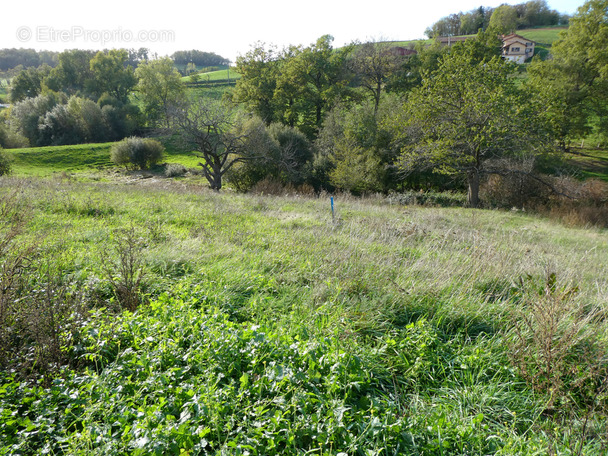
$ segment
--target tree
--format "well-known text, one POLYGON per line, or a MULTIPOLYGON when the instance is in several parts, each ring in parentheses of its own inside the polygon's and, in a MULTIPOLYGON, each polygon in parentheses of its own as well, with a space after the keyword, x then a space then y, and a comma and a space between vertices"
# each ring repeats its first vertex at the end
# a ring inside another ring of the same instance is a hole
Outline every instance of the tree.
POLYGON ((441 19, 425 30, 425 34, 430 38, 436 38, 440 36, 453 36, 461 34, 460 28, 461 24, 462 12, 457 14, 452 14, 441 19))
POLYGON ((405 172, 426 166, 432 167, 436 172, 465 176, 468 184, 468 204, 473 207, 478 207, 480 175, 497 171, 491 168, 492 159, 513 156, 542 144, 541 129, 532 104, 524 103, 511 78, 514 66, 497 57, 480 61, 474 55, 473 43, 466 42, 453 48, 451 53, 442 59, 438 70, 431 76, 426 78, 420 88, 414 90, 408 101, 402 124, 405 140, 409 142, 403 149, 400 166, 405 172))
POLYGON ((204 175, 212 189, 218 191, 222 188, 223 177, 236 163, 251 158, 251 151, 246 147, 247 131, 237 131, 234 109, 225 103, 206 99, 199 99, 188 106, 175 108, 173 112, 174 125, 173 129, 180 134, 186 147, 197 152, 202 161, 198 164, 202 167, 204 175))
POLYGON ((132 66, 126 66, 129 56, 126 50, 122 49, 120 50, 110 50, 106 52, 99 51, 90 61, 90 69, 92 73, 92 80, 90 84, 90 92, 95 95, 97 99, 106 93, 114 97, 124 103, 126 103, 137 81, 132 66))
POLYGON ((237 82, 233 94, 233 101, 244 104, 251 111, 261 117, 267 125, 276 120, 274 97, 277 84, 279 65, 279 55, 273 46, 268 47, 263 43, 258 43, 243 56, 238 57, 236 63, 236 70, 242 76, 237 82))
POLYGON ((390 43, 368 42, 357 47, 352 58, 349 62, 349 67, 355 74, 360 85, 371 95, 374 102, 374 113, 377 114, 381 96, 387 83, 400 64, 402 60, 397 54, 391 51, 391 47, 390 43))
POLYGON ((51 71, 51 67, 45 64, 37 68, 29 68, 20 72, 11 80, 10 87, 10 99, 13 104, 28 98, 32 98, 37 96, 41 93, 43 81, 51 71))
POLYGON ((322 124, 324 115, 334 102, 344 97, 349 91, 348 86, 350 79, 346 66, 346 59, 352 50, 352 46, 346 46, 339 49, 332 49, 333 36, 324 35, 313 44, 305 48, 292 48, 289 57, 285 59, 280 68, 280 76, 276 86, 286 88, 278 91, 275 98, 278 109, 282 114, 280 121, 292 126, 296 126, 310 138, 315 136, 322 124))
POLYGON ((183 103, 185 99, 185 89, 180 75, 174 67, 172 59, 166 58, 154 60, 140 64, 135 72, 138 82, 136 88, 139 98, 143 105, 143 112, 150 126, 161 125, 168 127, 170 122, 170 112, 173 106, 183 103))
POLYGON ((43 136, 39 126, 43 121, 47 113, 51 111, 56 105, 66 103, 66 95, 52 92, 45 95, 39 95, 33 98, 28 98, 12 106, 9 120, 12 128, 29 140, 31 146, 38 146, 43 145, 43 136))
POLYGON ((320 181, 316 184, 325 185, 329 184, 333 187, 357 193, 372 191, 386 191, 397 187, 397 177, 394 173, 396 154, 392 143, 396 129, 391 128, 389 120, 395 117, 403 108, 403 103, 400 97, 388 94, 376 113, 373 102, 367 101, 359 105, 337 105, 328 113, 315 144, 317 152, 314 162, 314 175, 320 181))
POLYGON ((576 15, 571 18, 569 28, 563 32, 560 39, 552 47, 553 60, 535 62, 531 65, 529 82, 533 92, 538 94, 547 104, 546 114, 549 118, 562 144, 566 146, 569 139, 586 135, 594 130, 608 137, 608 49, 606 45, 608 38, 608 0, 590 0, 580 7, 576 15))
POLYGON ((502 34, 508 34, 514 32, 517 28, 517 12, 514 7, 506 4, 498 6, 493 12, 489 24, 489 28, 493 30, 495 33, 502 34))
POLYGON ((51 70, 49 74, 44 81, 44 85, 49 89, 56 92, 64 92, 69 95, 85 92, 87 89, 87 82, 93 78, 90 63, 94 55, 93 51, 77 50, 64 51, 59 56, 59 62, 57 66, 51 70))

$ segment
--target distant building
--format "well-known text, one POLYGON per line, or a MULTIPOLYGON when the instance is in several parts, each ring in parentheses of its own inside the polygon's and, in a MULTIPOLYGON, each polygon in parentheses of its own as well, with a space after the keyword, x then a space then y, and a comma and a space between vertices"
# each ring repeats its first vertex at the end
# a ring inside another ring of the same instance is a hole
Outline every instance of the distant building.
POLYGON ((501 37, 503 43, 502 54, 505 59, 518 63, 523 63, 534 55, 535 42, 516 34, 509 34, 501 37))
MULTIPOLYGON (((523 63, 534 55, 535 46, 535 42, 516 34, 510 34, 501 36, 502 44, 502 56, 506 59, 518 63, 523 63)), ((477 37, 473 35, 471 36, 449 37, 439 37, 438 40, 443 45, 451 46, 458 42, 462 42, 468 39, 474 39, 477 37)))

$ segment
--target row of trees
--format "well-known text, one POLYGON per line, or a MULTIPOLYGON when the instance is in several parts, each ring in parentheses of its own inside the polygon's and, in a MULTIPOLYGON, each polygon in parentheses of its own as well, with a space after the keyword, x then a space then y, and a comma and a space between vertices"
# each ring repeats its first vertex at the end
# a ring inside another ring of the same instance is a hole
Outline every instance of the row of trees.
MULTIPOLYGON (((46 65, 53 68, 60 63, 60 52, 46 51, 38 51, 34 49, 16 48, 5 48, 0 50, 0 72, 8 72, 12 70, 16 74, 23 70, 40 67, 46 65)), ((189 50, 187 51, 178 51, 170 56, 175 65, 184 66, 191 63, 199 67, 217 66, 228 65, 230 60, 212 52, 206 52, 198 50, 189 50)), ((135 69, 141 63, 157 57, 153 55, 148 48, 136 48, 122 50, 127 53, 126 64, 135 69)), ((107 53, 108 49, 102 52, 107 53)))
POLYGON ((19 132, 38 143, 64 141, 52 133, 67 125, 77 125, 83 140, 90 140, 91 126, 110 125, 113 109, 148 125, 161 126, 182 137, 185 149, 198 152, 203 172, 212 188, 219 190, 227 179, 242 191, 269 177, 285 184, 344 189, 353 192, 386 191, 413 188, 467 186, 470 205, 478 205, 480 181, 488 174, 512 175, 524 172, 516 160, 530 162, 579 136, 594 132, 608 136, 608 63, 605 46, 608 0, 590 0, 580 9, 560 41, 553 47, 554 59, 532 62, 524 79, 517 77, 518 67, 500 58, 500 42, 494 32, 480 32, 476 38, 449 47, 433 46, 418 49, 418 53, 405 58, 384 42, 333 48, 331 36, 324 36, 309 46, 291 46, 281 51, 259 43, 236 62, 242 77, 223 104, 202 99, 188 103, 181 82, 170 58, 145 62, 134 71, 124 64, 124 54, 99 53, 88 60, 88 78, 69 70, 80 54, 68 55, 42 79, 40 96, 23 100, 11 107, 9 120, 19 132), (62 81, 64 95, 51 89, 52 81, 62 81), (141 112, 127 110, 133 99, 135 93, 141 112), (101 80, 114 83, 102 87, 101 80))
POLYGON ((86 142, 114 141, 130 135, 143 126, 165 125, 169 107, 185 100, 185 89, 171 59, 167 58, 142 62, 135 70, 129 63, 129 53, 125 50, 113 50, 95 53, 82 50, 71 50, 59 54, 58 63, 54 68, 47 66, 25 70, 13 79, 10 89, 11 108, 4 111, 0 121, 0 145, 7 147, 17 147, 26 144, 34 146, 70 144, 86 142))
POLYGON ((4 72, 19 67, 24 68, 37 67, 45 64, 51 66, 55 66, 57 63, 58 52, 48 51, 38 51, 31 49, 3 48, 5 49, 0 49, 0 72, 4 72))
POLYGON ((229 65, 230 61, 227 59, 217 54, 210 52, 205 52, 197 50, 191 50, 187 51, 178 51, 171 55, 171 58, 176 65, 181 65, 185 66, 189 64, 192 64, 199 67, 208 67, 229 65))
POLYGON ((593 131, 608 137, 608 87, 607 56, 602 38, 608 29, 608 0, 589 0, 580 10, 554 50, 554 59, 531 63, 528 76, 521 81, 517 66, 502 59, 495 34, 480 32, 476 38, 445 48, 430 47, 407 59, 395 58, 381 42, 333 51, 330 37, 323 37, 308 48, 292 47, 280 52, 260 44, 236 62, 242 75, 231 98, 254 112, 254 117, 231 115, 229 106, 207 107, 180 108, 174 126, 203 157, 202 165, 212 188, 220 189, 224 177, 243 190, 268 177, 293 185, 303 183, 358 192, 398 190, 407 187, 466 186, 470 205, 478 205, 480 183, 486 175, 524 175, 538 182, 543 181, 529 164, 559 151, 558 145, 566 146, 570 140, 593 131), (203 132, 203 138, 196 138, 195 132, 203 132), (222 128, 209 124, 218 121, 222 128))
POLYGON ((459 12, 442 18, 427 29, 424 33, 430 38, 435 38, 441 36, 474 35, 479 30, 486 30, 492 23, 501 24, 507 19, 509 23, 508 32, 518 29, 568 24, 569 16, 549 8, 545 0, 532 0, 527 2, 511 6, 505 4, 495 8, 481 6, 466 13, 459 12))

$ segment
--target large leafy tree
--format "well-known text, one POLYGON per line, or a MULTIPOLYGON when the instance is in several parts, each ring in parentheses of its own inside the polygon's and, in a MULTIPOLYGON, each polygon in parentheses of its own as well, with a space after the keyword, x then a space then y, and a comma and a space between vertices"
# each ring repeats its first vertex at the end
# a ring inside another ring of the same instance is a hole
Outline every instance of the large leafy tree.
POLYGON ((341 99, 348 91, 349 76, 346 65, 346 59, 352 50, 352 46, 347 46, 335 50, 332 45, 333 37, 329 35, 324 35, 313 44, 303 49, 296 49, 293 53, 282 65, 279 85, 288 85, 293 89, 285 99, 277 101, 285 107, 285 101, 290 104, 290 111, 298 111, 298 127, 310 137, 315 136, 322 123, 324 115, 332 105, 334 101, 341 99))
POLYGON ((358 46, 354 52, 352 57, 349 61, 349 66, 355 74, 358 82, 372 98, 374 101, 374 113, 377 114, 381 98, 387 84, 404 59, 392 51, 390 43, 375 42, 371 41, 358 46))
POLYGON ((278 51, 273 46, 267 46, 263 43, 257 43, 252 49, 243 56, 238 57, 236 63, 237 72, 242 76, 237 82, 233 94, 233 100, 240 103, 244 103, 250 111, 261 117, 267 125, 276 120, 274 97, 277 85, 278 73, 280 63, 278 51))
POLYGON ((500 172, 491 165, 494 159, 513 156, 537 146, 541 143, 539 134, 542 130, 535 116, 534 105, 523 101, 512 79, 513 65, 497 57, 478 59, 478 44, 466 42, 453 48, 451 53, 441 60, 438 70, 424 80, 422 86, 414 90, 408 100, 402 123, 406 144, 403 148, 400 166, 405 172, 428 165, 440 173, 465 176, 468 186, 468 202, 471 207, 478 207, 480 178, 485 173, 500 172))
POLYGON ((259 44, 244 56, 237 59, 237 70, 243 77, 238 81, 233 96, 233 101, 245 103, 249 109, 261 117, 268 124, 277 121, 286 125, 297 127, 309 137, 314 137, 321 125, 325 114, 336 100, 340 99, 348 90, 349 76, 346 65, 346 59, 352 48, 348 46, 335 50, 332 45, 333 37, 324 35, 308 47, 292 46, 279 53, 274 48, 259 44))
POLYGON ((44 80, 44 84, 48 89, 58 92, 64 92, 69 95, 85 92, 89 83, 93 78, 90 63, 94 55, 93 51, 75 49, 63 52, 58 57, 59 62, 57 66, 51 70, 49 74, 44 80))
POLYGON ((20 72, 11 80, 10 87, 10 99, 12 103, 16 103, 22 101, 27 98, 32 98, 37 96, 41 93, 43 81, 47 77, 51 70, 50 66, 45 64, 37 68, 29 68, 20 72))
POLYGON ((118 50, 110 50, 106 52, 99 51, 90 62, 90 68, 92 73, 91 92, 98 98, 105 93, 114 97, 122 103, 126 103, 137 81, 132 67, 127 65, 129 57, 128 51, 122 49, 118 50))
POLYGON ((167 58, 145 62, 139 65, 135 72, 138 81, 136 89, 143 106, 143 112, 147 119, 149 125, 153 126, 158 125, 169 126, 170 120, 170 112, 173 107, 184 102, 185 98, 185 89, 181 80, 181 76, 175 68, 171 59, 167 58))
POLYGON ((489 27, 496 32, 502 34, 506 34, 514 32, 517 28, 518 18, 516 8, 510 5, 504 4, 496 8, 493 12, 489 23, 489 27))
POLYGON ((562 33, 561 39, 552 46, 553 59, 542 62, 534 62, 530 69, 530 87, 545 101, 547 108, 546 113, 562 143, 566 146, 570 138, 585 135, 594 129, 608 137, 608 45, 608 0, 590 0, 584 4, 570 21, 570 27, 562 33))

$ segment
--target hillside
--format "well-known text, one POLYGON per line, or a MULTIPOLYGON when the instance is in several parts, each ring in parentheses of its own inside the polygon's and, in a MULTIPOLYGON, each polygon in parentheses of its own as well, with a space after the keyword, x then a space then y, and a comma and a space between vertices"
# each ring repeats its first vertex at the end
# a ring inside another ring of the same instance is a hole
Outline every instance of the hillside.
MULTIPOLYGON (((195 75, 199 78, 197 79, 200 83, 211 82, 226 82, 230 81, 232 82, 238 79, 240 79, 241 75, 233 69, 225 69, 208 72, 198 73, 195 75)), ((182 81, 186 83, 191 83, 192 81, 191 76, 182 77, 182 81)))
MULTIPOLYGON (((553 400, 542 379, 527 375, 522 368, 545 369, 534 335, 547 311, 561 324, 559 331, 578 328, 588 350, 601 349, 606 333, 606 321, 589 319, 594 309, 606 309, 608 237, 604 230, 571 229, 521 213, 401 206, 382 199, 335 198, 336 218, 333 222, 328 198, 249 196, 209 192, 200 187, 166 180, 143 179, 140 185, 112 183, 85 184, 69 181, 1 179, 0 198, 31 214, 19 243, 39 242, 37 265, 65 279, 52 286, 55 294, 66 298, 54 312, 72 312, 63 325, 63 373, 34 385, 15 375, 32 367, 17 354, 7 363, 18 371, 0 368, 0 454, 60 453, 65 454, 305 454, 427 454, 431 455, 564 453, 580 447, 588 455, 604 454, 607 438, 601 415, 592 410, 584 427, 578 426, 578 411, 562 393, 575 392, 582 408, 587 392, 578 390, 566 374, 553 386, 553 400), (146 303, 133 312, 119 309, 128 294, 114 294, 110 277, 120 281, 120 258, 131 258, 136 269, 130 291, 143 294, 146 303), (531 334, 520 322, 533 322, 531 334)), ((551 366, 565 373, 575 366, 582 373, 597 366, 592 353, 570 341, 558 347, 569 355, 551 366)), ((36 326, 23 326, 39 339, 49 319, 40 312, 36 326)), ((33 288, 28 302, 40 305, 48 301, 33 288)), ((45 275, 28 277, 44 289, 45 275)), ((53 359, 42 357, 36 369, 53 359)), ((53 356, 42 348, 39 356, 53 356)))

